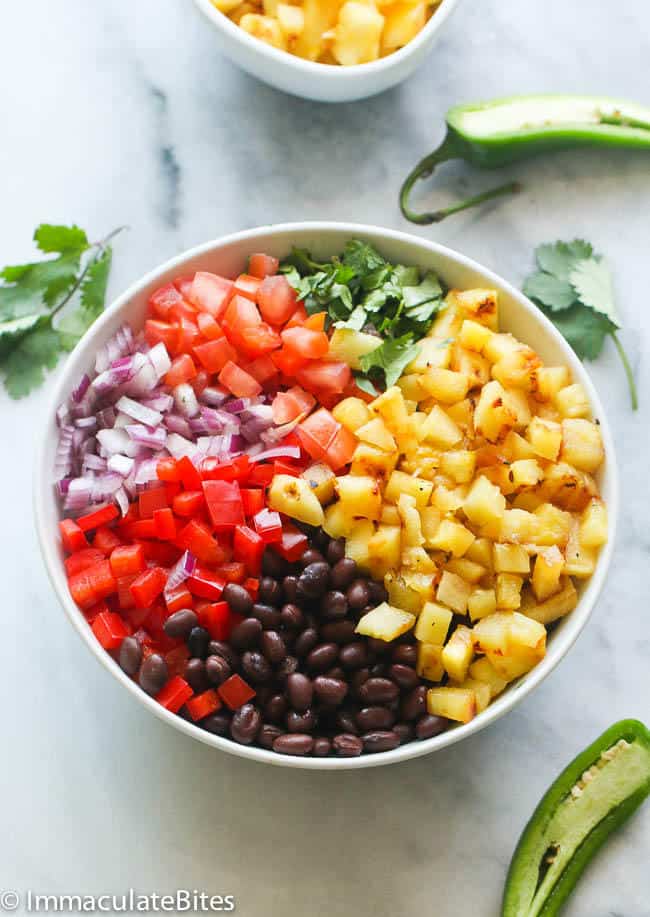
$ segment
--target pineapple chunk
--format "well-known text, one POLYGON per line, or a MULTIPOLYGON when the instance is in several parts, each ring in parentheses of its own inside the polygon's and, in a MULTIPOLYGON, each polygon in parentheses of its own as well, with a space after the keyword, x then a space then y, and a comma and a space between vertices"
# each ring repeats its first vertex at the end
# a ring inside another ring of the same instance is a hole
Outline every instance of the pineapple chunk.
POLYGON ((400 388, 405 399, 417 402, 421 401, 425 396, 424 392, 420 383, 421 374, 411 373, 413 374, 404 375, 398 380, 396 384, 400 388))
POLYGON ((360 517, 372 520, 379 520, 381 513, 382 499, 379 484, 376 478, 367 476, 348 475, 336 477, 335 488, 341 503, 352 517, 360 517))
POLYGON ((463 504, 463 511, 471 523, 478 525, 483 525, 500 521, 504 514, 506 503, 505 498, 499 488, 482 476, 475 480, 463 504))
POLYGON ((366 519, 353 523, 347 534, 345 545, 345 553, 346 557, 354 560, 359 568, 363 570, 369 571, 370 566, 369 543, 375 532, 373 523, 366 519))
POLYGON ((509 682, 529 672, 539 661, 540 657, 533 651, 529 650, 530 651, 517 653, 516 655, 504 655, 490 652, 486 653, 487 659, 500 677, 509 682))
POLYGON ((463 506, 467 493, 467 488, 463 486, 453 488, 441 484, 434 489, 431 502, 441 514, 453 514, 463 506))
POLYGON ((210 0, 215 7, 217 9, 223 13, 229 14, 239 6, 242 0, 210 0))
POLYGON ((389 502, 397 504, 401 494, 408 494, 415 498, 416 504, 419 508, 426 506, 430 499, 433 488, 432 482, 418 478, 400 471, 394 471, 390 477, 385 491, 384 498, 389 502))
MULTIPOLYGON (((335 328, 330 340, 328 357, 333 360, 345 362, 353 369, 361 370, 361 358, 381 346, 382 341, 379 337, 347 328, 335 328)), ((296 9, 294 6, 289 8, 296 9)))
POLYGON ((452 610, 434 602, 426 602, 416 622, 414 634, 417 640, 429 644, 443 645, 453 618, 452 610))
POLYGON ((511 431, 505 439, 502 447, 504 456, 513 464, 517 461, 536 459, 536 454, 528 441, 515 431, 511 431))
POLYGON ((364 425, 369 421, 371 416, 369 408, 364 401, 359 398, 354 397, 350 397, 341 401, 333 408, 332 413, 335 419, 347 429, 353 432, 364 425))
POLYGON ((535 385, 535 373, 541 366, 541 362, 537 354, 529 347, 522 345, 517 349, 502 356, 492 367, 492 376, 496 379, 506 388, 512 387, 521 389, 527 392, 532 391, 535 385))
POLYGON ((463 375, 468 380, 468 389, 473 389, 486 384, 490 377, 490 368, 489 361, 483 356, 471 350, 466 350, 459 344, 455 344, 452 348, 452 354, 450 366, 452 370, 463 375))
POLYGON ((536 598, 541 602, 558 591, 560 587, 560 578, 564 568, 564 559, 559 549, 555 544, 538 553, 535 560, 531 582, 532 588, 536 598))
POLYGON ((474 534, 461 524, 457 522, 447 519, 443 519, 440 524, 434 538, 430 540, 428 546, 434 549, 452 553, 454 557, 461 557, 467 550, 474 540, 474 534))
POLYGON ((453 404, 464 399, 468 390, 468 379, 464 374, 439 367, 430 367, 420 378, 420 384, 426 394, 445 404, 453 404))
POLYGON ((448 449, 455 445, 462 440, 462 432, 455 422, 436 404, 421 425, 418 432, 421 439, 431 443, 439 448, 448 449))
POLYGON ((338 20, 335 30, 335 36, 331 49, 333 55, 337 62, 345 67, 375 61, 379 56, 381 34, 384 24, 384 18, 375 7, 353 0, 348 0, 340 8, 338 20))
POLYGON ((468 398, 456 403, 456 404, 448 406, 446 412, 449 418, 455 422, 461 429, 467 432, 470 431, 473 424, 473 413, 474 411, 473 402, 468 398))
POLYGON ((510 627, 513 617, 512 613, 497 612, 482 618, 474 625, 472 632, 476 651, 483 653, 493 652, 505 655, 508 651, 510 627))
POLYGON ((399 2, 382 8, 386 18, 382 38, 382 54, 386 54, 404 46, 421 31, 426 21, 427 6, 424 2, 415 3, 409 2, 399 2))
POLYGON ((417 595, 419 603, 417 613, 421 611, 424 604, 433 599, 435 578, 429 573, 421 573, 416 571, 403 568, 401 572, 401 577, 406 588, 417 595))
POLYGON ((356 430, 355 433, 358 439, 384 451, 393 452, 398 448, 394 438, 380 417, 376 417, 356 430))
POLYGON ((392 641, 408 631, 414 626, 416 619, 414 615, 393 607, 384 602, 361 617, 356 625, 355 632, 370 637, 388 642, 392 641))
POLYGON ((583 512, 580 523, 579 539, 581 544, 586 547, 595 548, 600 547, 607 542, 608 536, 608 531, 607 510, 603 502, 598 499, 592 499, 583 512))
POLYGON ((544 474, 543 470, 538 461, 534 459, 521 459, 512 462, 509 468, 509 474, 512 482, 515 487, 533 487, 543 480, 544 474))
POLYGON ((442 574, 437 591, 437 597, 438 601, 454 610, 456 612, 463 615, 467 612, 468 602, 469 597, 472 591, 471 585, 454 573, 445 570, 442 574))
POLYGON ((277 3, 276 16, 281 29, 284 34, 289 46, 301 35, 304 30, 305 24, 305 18, 303 8, 282 3, 277 3))
POLYGON ((500 609, 508 609, 513 610, 519 608, 521 603, 521 592, 523 584, 523 578, 519 575, 507 573, 498 573, 496 580, 496 591, 497 607, 500 609))
POLYGON ((461 683, 455 686, 461 689, 465 689, 473 691, 475 697, 477 713, 481 713, 489 704, 492 697, 491 689, 489 685, 479 680, 475 680, 467 678, 461 683))
POLYGON ((456 297, 459 291, 450 290, 445 298, 445 305, 438 313, 429 332, 428 337, 443 341, 456 337, 462 325, 463 318, 456 304, 456 297))
POLYGON ((449 571, 459 576, 471 584, 475 584, 485 575, 487 571, 485 567, 468 559, 466 556, 459 558, 453 558, 448 561, 445 568, 449 571))
POLYGON ((561 460, 581 470, 592 473, 598 469, 604 460, 604 451, 600 429, 596 424, 581 418, 570 418, 562 421, 562 443, 560 455, 561 460))
POLYGON ((520 544, 512 544, 494 543, 493 549, 494 570, 498 573, 517 573, 528 575, 530 571, 530 561, 526 551, 520 544))
POLYGON ((597 549, 584 546, 579 541, 579 522, 574 518, 572 522, 569 538, 564 551, 564 572, 570 576, 581 578, 589 578, 594 572, 597 559, 597 549))
POLYGON ((468 599, 468 610, 470 618, 473 622, 492 614, 495 612, 497 607, 495 590, 491 588, 487 589, 481 588, 477 588, 472 591, 468 599))
MULTIPOLYGON (((385 576, 384 583, 385 587, 388 593, 390 604, 395 607, 413 614, 418 615, 421 611, 424 603, 427 599, 407 581, 405 576, 389 573, 385 576)), ((430 590, 431 595, 427 598, 432 598, 433 588, 431 585, 430 590)), ((432 579, 429 575, 427 578, 430 584, 432 579)))
POLYGON ((500 694, 504 690, 507 685, 507 681, 499 676, 487 657, 481 657, 472 663, 469 670, 470 680, 485 683, 490 689, 490 695, 492 699, 500 694))
POLYGON ((323 509, 318 499, 305 479, 282 474, 274 476, 268 491, 268 505, 270 509, 275 510, 297 520, 316 527, 323 525, 324 519, 323 509))
POLYGON ((567 578, 561 590, 542 603, 526 608, 526 615, 544 625, 547 625, 560 618, 566 615, 576 607, 578 599, 577 591, 571 580, 567 578))
POLYGON ((392 386, 370 403, 369 407, 372 414, 379 414, 384 420, 391 432, 398 436, 409 428, 409 416, 404 397, 400 387, 392 386))
POLYGON ((476 453, 468 450, 457 450, 443 453, 440 460, 440 471, 458 483, 470 483, 474 476, 476 461, 476 453))
POLYGON ((586 418, 590 416, 590 406, 585 391, 581 384, 576 383, 568 386, 561 389, 555 394, 554 403, 563 418, 586 418))
POLYGON ((427 710, 429 714, 443 717, 466 724, 473 719, 477 711, 475 694, 473 690, 453 687, 430 688, 427 693, 427 710))
POLYGON ((492 333, 488 327, 466 318, 463 322, 458 338, 460 345, 465 349, 481 353, 492 333))
POLYGON ((556 545, 563 547, 568 542, 571 524, 571 516, 563 510, 548 503, 543 503, 532 512, 537 519, 537 531, 533 540, 538 544, 546 546, 556 545))
POLYGON ((446 340, 435 339, 431 337, 423 338, 419 343, 419 353, 407 366, 405 370, 406 374, 417 374, 425 372, 430 367, 448 367, 451 357, 451 344, 448 339, 446 340))
POLYGON ((514 544, 539 543, 540 522, 537 515, 520 509, 513 509, 504 511, 500 526, 500 540, 514 544))
POLYGON ((418 547, 424 544, 424 538, 422 532, 420 515, 417 509, 415 498, 409 494, 403 493, 399 496, 397 508, 404 528, 404 538, 406 546, 418 547))
POLYGON ((353 454, 353 458, 350 470, 352 474, 363 476, 368 475, 383 480, 389 476, 397 464, 398 456, 397 452, 389 453, 364 443, 359 443, 353 454))
POLYGON ((482 436, 490 442, 495 443, 506 436, 508 432, 517 425, 517 415, 513 409, 508 403, 508 395, 502 385, 496 380, 492 380, 483 386, 474 413, 474 423, 477 434, 482 436))
POLYGON ((401 561, 403 571, 410 571, 418 573, 433 575, 438 571, 434 561, 424 548, 416 546, 408 546, 403 549, 401 561))
POLYGON ((435 537, 441 521, 441 513, 435 506, 428 506, 420 509, 420 515, 421 529, 424 539, 424 543, 427 548, 432 548, 435 537))
POLYGON ((465 678, 474 655, 474 646, 472 632, 469 628, 460 624, 453 633, 451 637, 442 650, 442 662, 446 671, 454 681, 462 682, 465 678))
POLYGON ((489 571, 492 571, 492 542, 487 538, 477 538, 468 549, 465 556, 468 560, 481 565, 489 571))
POLYGON ((247 13, 240 18, 239 26, 245 31, 256 38, 280 50, 287 50, 287 45, 285 36, 282 31, 278 22, 275 18, 254 13, 247 13))
POLYGON ((496 333, 491 336, 484 346, 483 351, 485 355, 491 363, 496 363, 500 360, 509 355, 517 352, 522 345, 511 333, 496 333))
POLYGON ((399 569, 402 551, 401 540, 401 529, 399 525, 390 525, 381 523, 368 542, 369 569, 375 578, 383 578, 391 570, 399 569))
POLYGON ((526 432, 526 438, 531 446, 535 454, 551 461, 556 461, 558 457, 562 441, 562 427, 557 423, 549 420, 545 420, 536 416, 531 421, 526 432))
POLYGON ((560 462, 547 468, 545 480, 538 491, 546 498, 566 510, 577 512, 581 512, 598 493, 594 479, 589 474, 566 463, 560 462))
POLYGON ((338 538, 345 537, 349 532, 354 522, 353 518, 350 517, 343 505, 337 502, 330 505, 324 510, 323 530, 332 538, 338 538))
POLYGON ((334 483, 336 478, 329 466, 323 463, 315 463, 301 473, 301 477, 307 481, 311 490, 322 505, 330 503, 334 496, 334 483))
POLYGON ((563 388, 569 385, 570 380, 570 376, 568 368, 563 366, 557 367, 545 367, 541 366, 535 371, 535 396, 538 400, 545 401, 551 401, 558 392, 563 388))
POLYGON ((521 652, 534 651, 541 659, 545 655, 546 647, 546 629, 541 623, 518 612, 514 612, 510 626, 508 648, 510 654, 515 655, 521 652))
POLYGON ((419 643, 417 653, 416 671, 419 677, 423 678, 431 682, 440 682, 444 676, 445 672, 441 659, 443 646, 429 643, 419 643))
POLYGON ((489 328, 493 331, 498 331, 498 295, 496 290, 476 288, 463 291, 450 291, 450 296, 459 311, 463 316, 471 319, 489 328))
POLYGON ((401 526, 401 518, 397 507, 391 504, 383 503, 380 521, 382 524, 394 526, 401 526))

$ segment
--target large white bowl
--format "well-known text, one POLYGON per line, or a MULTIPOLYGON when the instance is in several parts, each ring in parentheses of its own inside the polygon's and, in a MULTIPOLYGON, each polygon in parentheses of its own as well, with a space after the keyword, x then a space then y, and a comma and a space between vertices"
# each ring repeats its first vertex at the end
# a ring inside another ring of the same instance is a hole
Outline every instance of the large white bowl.
POLYGON ((369 226, 330 222, 275 225, 249 230, 200 245, 157 267, 126 291, 99 318, 70 355, 53 394, 37 456, 34 497, 36 525, 42 553, 54 590, 68 617, 90 651, 133 696, 153 714, 189 736, 221 750, 264 763, 317 770, 353 769, 394 763, 435 751, 467 738, 501 717, 534 690, 561 661, 585 626, 604 583, 612 553, 618 513, 618 479, 611 431, 597 394, 580 361, 545 316, 512 285, 465 256, 440 245, 399 232, 369 226), (97 351, 125 320, 140 328, 145 314, 148 296, 154 289, 180 275, 204 269, 233 277, 242 271, 251 252, 262 251, 282 258, 294 244, 312 250, 319 259, 339 252, 350 237, 371 241, 390 261, 411 264, 435 271, 449 286, 461 288, 488 287, 499 290, 501 326, 532 345, 546 362, 569 365, 575 380, 583 383, 595 416, 600 421, 607 461, 598 480, 609 514, 610 536, 608 544, 602 549, 594 575, 585 585, 576 609, 561 621, 549 636, 547 656, 532 671, 510 687, 470 723, 456 726, 432 739, 407 744, 391 751, 354 758, 304 758, 283 756, 261 749, 244 746, 210 734, 166 710, 139 688, 100 645, 68 592, 58 528, 59 508, 55 494, 53 469, 57 438, 55 410, 68 397, 83 373, 92 370, 97 351))
POLYGON ((303 98, 324 102, 348 102, 372 96, 392 87, 406 79, 422 62, 458 0, 443 0, 423 29, 403 48, 374 62, 347 67, 311 62, 272 47, 247 33, 221 12, 208 0, 194 0, 197 7, 214 28, 215 37, 222 52, 247 72, 273 87, 303 98))

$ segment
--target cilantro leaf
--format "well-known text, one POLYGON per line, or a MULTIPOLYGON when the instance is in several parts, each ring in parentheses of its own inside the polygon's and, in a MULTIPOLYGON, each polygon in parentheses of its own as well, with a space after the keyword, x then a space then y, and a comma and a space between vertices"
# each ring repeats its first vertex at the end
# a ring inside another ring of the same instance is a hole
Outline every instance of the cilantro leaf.
POLYGON ((578 261, 571 274, 571 282, 580 301, 585 306, 589 307, 608 318, 615 327, 620 327, 614 296, 613 278, 606 262, 602 259, 592 258, 578 261))
POLYGON ((413 342, 411 335, 406 335, 400 338, 384 341, 380 347, 361 357, 360 361, 362 370, 367 373, 376 370, 383 370, 387 387, 394 385, 401 375, 406 366, 415 359, 419 351, 418 345, 413 342))
POLYGON ((354 373, 354 378, 356 386, 367 394, 375 397, 381 393, 378 390, 369 378, 359 373, 354 373))
POLYGON ((594 360, 600 355, 605 339, 614 327, 606 318, 580 303, 576 303, 567 310, 549 315, 550 319, 572 347, 580 359, 594 360))
POLYGON ((570 283, 551 274, 540 271, 531 275, 524 283, 524 293, 552 311, 558 311, 570 307, 576 300, 576 294, 570 283))
POLYGON ((561 280, 569 282, 571 272, 578 260, 591 257, 593 249, 590 244, 582 240, 577 239, 570 242, 560 242, 545 244, 538 247, 535 253, 537 262, 541 270, 561 280))
POLYGON ((47 224, 41 224, 34 233, 34 240, 41 251, 45 253, 60 253, 73 252, 79 255, 88 248, 89 243, 86 233, 75 225, 70 226, 47 224))
POLYGON ((50 317, 42 317, 37 327, 21 338, 16 346, 3 362, 1 368, 4 375, 5 387, 12 398, 23 397, 42 384, 44 377, 44 369, 53 369, 57 362, 60 352, 60 342, 58 332, 52 328, 50 317))
POLYGON ((387 262, 371 245, 360 240, 349 240, 345 247, 342 260, 344 264, 354 269, 356 275, 363 277, 384 267, 387 266, 387 262))

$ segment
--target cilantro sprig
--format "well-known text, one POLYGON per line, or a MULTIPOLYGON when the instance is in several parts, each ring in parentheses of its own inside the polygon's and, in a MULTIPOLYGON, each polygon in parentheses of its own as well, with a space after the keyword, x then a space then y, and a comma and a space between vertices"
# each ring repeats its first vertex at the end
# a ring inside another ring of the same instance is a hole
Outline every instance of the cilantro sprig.
POLYGON ((303 303, 308 314, 326 311, 329 325, 378 335, 383 343, 361 359, 361 372, 354 373, 357 385, 371 394, 377 394, 377 385, 393 386, 406 366, 417 356, 419 348, 417 342, 428 330, 436 313, 441 309, 445 292, 438 278, 431 272, 422 277, 418 268, 391 264, 371 245, 360 240, 349 240, 341 255, 324 262, 316 262, 308 251, 294 248, 281 267, 303 303))
POLYGON ((0 369, 6 390, 12 398, 21 398, 43 383, 45 370, 54 368, 63 352, 71 350, 104 308, 112 257, 111 239, 122 230, 116 230, 98 242, 91 243, 83 230, 76 226, 41 224, 36 230, 33 238, 38 249, 47 257, 30 263, 8 266, 0 271, 0 369))
POLYGON ((560 241, 539 246, 535 252, 538 270, 529 276, 524 283, 524 291, 549 318, 572 347, 580 359, 594 360, 600 355, 607 335, 612 338, 621 359, 627 379, 633 410, 638 408, 638 397, 633 372, 627 355, 616 333, 621 326, 616 306, 612 274, 604 258, 595 252, 590 243, 577 239, 570 242, 560 241))

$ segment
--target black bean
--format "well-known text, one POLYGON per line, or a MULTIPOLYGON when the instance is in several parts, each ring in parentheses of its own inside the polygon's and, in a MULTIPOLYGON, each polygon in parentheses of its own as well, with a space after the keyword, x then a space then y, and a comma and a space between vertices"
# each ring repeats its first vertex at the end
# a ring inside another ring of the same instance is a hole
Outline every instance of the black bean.
POLYGON ((258 684, 266 682, 270 680, 272 676, 272 670, 269 662, 259 651, 246 651, 242 657, 242 669, 247 680, 254 684, 258 684))
POLYGON ((227 602, 232 611, 245 617, 249 615, 253 604, 252 599, 248 591, 241 585, 234 583, 228 583, 225 587, 222 594, 223 600, 227 602))
POLYGON ((191 629, 187 638, 187 644, 190 655, 201 659, 205 659, 208 653, 208 648, 210 641, 210 634, 204 627, 196 626, 191 629))
POLYGON ((332 568, 330 572, 330 584, 333 590, 343 591, 347 589, 358 575, 356 562, 350 558, 343 558, 336 563, 332 568))
POLYGON ((331 750, 331 741, 325 737, 318 737, 314 739, 313 754, 316 757, 324 757, 328 756, 331 750))
POLYGON ((334 665, 338 657, 338 645, 331 643, 322 643, 311 650, 306 659, 306 665, 309 670, 313 672, 323 672, 334 665))
POLYGON ((280 624, 283 629, 293 631, 298 629, 302 626, 303 620, 303 613, 297 604, 288 603, 283 606, 280 612, 280 624))
POLYGON ((235 648, 239 650, 250 648, 257 645, 260 636, 263 629, 262 624, 257 618, 249 617, 240 622, 233 630, 230 637, 230 641, 235 648))
POLYGON ((276 630, 280 623, 280 613, 275 607, 261 603, 257 603, 252 606, 251 617, 255 618, 260 621, 264 630, 276 630))
POLYGON ((308 709, 312 703, 313 695, 313 686, 311 681, 306 675, 296 672, 287 677, 286 689, 289 702, 296 711, 302 712, 308 709))
POLYGON ((358 734, 359 730, 357 726, 354 712, 349 710, 338 710, 336 717, 336 724, 341 730, 343 732, 347 734, 358 734))
POLYGON ((202 659, 196 658, 192 658, 187 661, 185 668, 184 677, 194 692, 197 694, 201 693, 210 687, 210 682, 208 681, 205 663, 202 659))
POLYGON ((289 676, 297 671, 299 667, 299 660, 294 656, 288 655, 279 665, 276 671, 276 680, 281 684, 283 684, 289 676))
POLYGON ((417 719, 422 714, 426 712, 426 696, 427 690, 425 686, 420 685, 412 690, 402 701, 400 711, 400 717, 405 720, 410 721, 417 719))
POLYGON ((240 662, 239 657, 235 652, 230 645, 224 642, 212 640, 208 646, 208 656, 217 655, 223 657, 229 664, 233 670, 239 666, 240 662))
POLYGON ((351 691, 355 696, 359 697, 359 692, 362 686, 370 677, 370 671, 368 667, 364 667, 354 672, 350 679, 350 687, 351 691))
POLYGON ((410 690, 419 684, 419 677, 411 666, 395 663, 389 667, 388 674, 391 679, 403 690, 410 690))
POLYGON ((298 587, 297 589, 298 579, 296 576, 291 575, 283 577, 282 588, 285 601, 289 603, 293 603, 296 601, 298 594, 298 587))
POLYGON ((392 659, 395 664, 405 665, 415 667, 417 662, 417 647, 413 644, 401 644, 394 647, 392 654, 392 659))
POLYGON ((388 593, 383 584, 376 581, 369 580, 367 583, 369 595, 369 604, 374 607, 388 600, 388 593))
POLYGON ((325 563, 325 558, 319 550, 315 548, 307 548, 301 556, 298 562, 299 567, 304 570, 308 566, 314 563, 325 563))
POLYGON ((216 655, 210 655, 205 662, 205 673, 210 684, 218 686, 222 684, 232 674, 232 670, 228 661, 223 657, 216 655))
POLYGON ((445 731, 449 724, 449 720, 443 717, 428 714, 424 714, 416 721, 415 728, 415 732, 417 739, 422 740, 433 737, 445 731))
POLYGON ((303 596, 308 599, 313 599, 321 597, 325 592, 327 588, 329 572, 329 566, 324 562, 312 563, 305 567, 298 580, 297 588, 299 597, 303 596))
POLYGON ((282 588, 279 582, 275 579, 265 575, 260 581, 259 586, 259 592, 258 597, 260 602, 272 606, 281 604, 282 598, 282 588))
POLYGON ((200 722, 200 726, 207 731, 218 736, 225 736, 229 734, 231 718, 230 715, 222 711, 220 711, 210 715, 200 722))
POLYGON ((415 736, 415 729, 411 723, 400 722, 395 724, 392 728, 392 731, 396 733, 400 740, 400 744, 405 744, 413 740, 415 736))
POLYGON ((274 723, 278 723, 284 721, 288 706, 286 697, 282 694, 274 694, 268 699, 264 705, 264 714, 266 719, 274 723))
POLYGON ((261 639, 261 648, 262 652, 268 661, 273 664, 279 664, 285 656, 287 652, 285 643, 282 637, 277 631, 269 630, 263 632, 261 639))
POLYGON ((162 690, 168 679, 168 668, 165 660, 160 654, 152 654, 145 659, 140 668, 139 677, 139 683, 145 692, 151 695, 156 695, 162 690))
POLYGON ((367 643, 369 651, 381 656, 387 654, 392 648, 392 643, 380 639, 369 637, 367 643))
POLYGON ((345 555, 345 541, 342 537, 338 539, 333 539, 330 543, 327 549, 327 559, 330 564, 333 565, 337 564, 345 555))
POLYGON ((314 739, 308 735, 293 734, 291 735, 282 735, 276 738, 273 744, 273 751, 283 754, 298 756, 304 756, 310 754, 314 745, 314 739))
POLYGON ((119 657, 119 663, 121 667, 128 675, 133 676, 136 674, 140 666, 142 655, 142 649, 138 640, 134 637, 126 637, 121 643, 119 657))
POLYGON ((318 641, 318 632, 313 628, 307 628, 297 637, 294 646, 294 651, 299 657, 306 656, 316 645, 318 641))
POLYGON ((342 645, 347 644, 354 640, 355 634, 355 625, 353 621, 349 620, 336 620, 323 623, 320 629, 320 636, 327 642, 333 642, 342 645))
POLYGON ((287 731, 291 733, 311 733, 315 728, 317 721, 316 715, 313 710, 310 708, 302 712, 298 712, 294 710, 288 711, 286 719, 287 731))
POLYGON ((361 755, 363 748, 363 742, 356 735, 348 733, 344 733, 335 736, 332 743, 333 749, 338 756, 343 757, 355 757, 361 755))
POLYGON ((262 570, 263 574, 279 579, 286 575, 289 567, 288 563, 273 550, 265 550, 262 560, 262 570))
POLYGON ((339 656, 339 660, 341 664, 345 669, 352 670, 360 669, 366 664, 368 656, 366 645, 363 641, 355 641, 343 647, 340 651, 339 656))
POLYGON ((366 580, 358 578, 348 588, 346 594, 348 603, 351 609, 362 609, 368 604, 369 596, 368 584, 366 580))
POLYGON ((399 690, 396 684, 386 678, 380 677, 371 677, 361 686, 358 693, 361 699, 371 705, 384 704, 393 700, 399 695, 399 690))
POLYGON ((323 552, 326 552, 330 542, 330 537, 322 528, 318 528, 313 531, 312 538, 312 542, 317 548, 323 552))
POLYGON ((319 676, 314 679, 313 685, 314 693, 320 702, 329 706, 337 706, 342 703, 348 691, 348 686, 345 681, 336 678, 324 676, 319 676))
POLYGON ((376 730, 389 729, 393 727, 396 718, 393 712, 382 706, 369 706, 361 709, 356 715, 356 721, 362 733, 376 730))
POLYGON ((400 743, 400 738, 398 734, 393 731, 385 730, 378 730, 366 733, 362 737, 364 750, 370 753, 384 752, 396 748, 400 743))
POLYGON ((261 727, 261 717, 259 712, 253 704, 247 703, 234 712, 231 723, 231 735, 234 740, 241 744, 248 745, 255 741, 261 727))
POLYGON ((198 625, 198 618, 195 612, 190 609, 181 609, 168 617, 165 621, 163 627, 165 634, 172 639, 181 639, 185 640, 189 635, 192 629, 198 625))
POLYGON ((387 676, 388 672, 388 664, 383 662, 375 662, 370 668, 370 678, 383 678, 387 676))
POLYGON ((348 610, 348 602, 344 593, 337 591, 328 591, 322 599, 320 607, 321 613, 323 617, 329 620, 339 620, 344 618, 348 610))
POLYGON ((337 665, 328 670, 323 674, 327 677, 336 679, 347 683, 347 674, 341 667, 337 665))
POLYGON ((284 733, 280 728, 271 724, 263 724, 257 738, 258 744, 265 749, 272 750, 274 741, 284 733))

